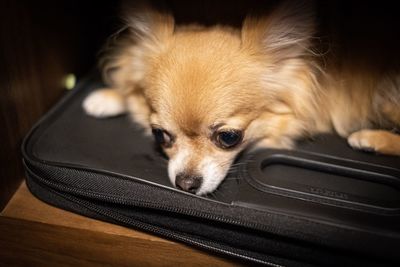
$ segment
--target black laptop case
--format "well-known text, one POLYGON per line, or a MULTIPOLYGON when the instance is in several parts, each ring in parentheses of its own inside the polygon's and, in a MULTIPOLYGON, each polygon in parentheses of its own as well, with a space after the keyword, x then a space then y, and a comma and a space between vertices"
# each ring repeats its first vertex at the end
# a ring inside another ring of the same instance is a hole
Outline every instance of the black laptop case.
POLYGON ((154 145, 152 138, 144 135, 141 129, 130 120, 129 115, 105 119, 96 119, 85 114, 81 106, 83 99, 93 90, 102 86, 100 79, 96 75, 92 75, 64 97, 32 130, 25 140, 22 149, 28 187, 36 197, 55 206, 87 216, 152 233, 198 247, 212 252, 234 257, 249 264, 264 264, 272 266, 386 266, 400 264, 400 157, 384 156, 355 151, 348 147, 345 140, 332 135, 319 137, 302 142, 296 150, 261 150, 254 153, 243 153, 237 160, 235 167, 215 193, 205 196, 197 196, 172 188, 167 175, 167 160, 154 145))

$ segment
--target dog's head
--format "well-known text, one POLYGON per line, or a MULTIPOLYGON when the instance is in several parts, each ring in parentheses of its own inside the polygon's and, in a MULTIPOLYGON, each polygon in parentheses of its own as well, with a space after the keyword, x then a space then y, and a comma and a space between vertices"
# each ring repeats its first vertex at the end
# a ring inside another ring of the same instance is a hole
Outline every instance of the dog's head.
POLYGON ((168 174, 173 185, 186 191, 200 195, 214 191, 224 178, 237 154, 249 145, 263 139, 274 141, 281 133, 281 129, 290 127, 290 120, 294 115, 294 94, 299 95, 309 81, 307 72, 309 68, 304 57, 307 53, 313 26, 310 13, 297 7, 283 5, 267 17, 258 17, 250 16, 246 18, 241 29, 218 26, 206 28, 194 25, 177 27, 172 16, 168 13, 156 11, 148 8, 132 13, 128 13, 127 20, 128 30, 132 32, 108 60, 107 69, 115 68, 119 70, 107 77, 116 86, 128 90, 132 97, 132 108, 134 117, 152 129, 155 139, 163 148, 169 159, 168 174))

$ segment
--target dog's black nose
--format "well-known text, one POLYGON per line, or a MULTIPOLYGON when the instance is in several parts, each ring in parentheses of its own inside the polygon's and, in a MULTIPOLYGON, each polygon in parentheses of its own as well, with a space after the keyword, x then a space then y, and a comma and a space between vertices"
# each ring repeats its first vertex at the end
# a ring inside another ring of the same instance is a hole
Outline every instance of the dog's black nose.
POLYGON ((176 177, 176 182, 175 180, 176 187, 184 191, 191 192, 189 193, 195 194, 200 187, 202 183, 202 177, 200 176, 192 176, 184 174, 178 174, 176 177))

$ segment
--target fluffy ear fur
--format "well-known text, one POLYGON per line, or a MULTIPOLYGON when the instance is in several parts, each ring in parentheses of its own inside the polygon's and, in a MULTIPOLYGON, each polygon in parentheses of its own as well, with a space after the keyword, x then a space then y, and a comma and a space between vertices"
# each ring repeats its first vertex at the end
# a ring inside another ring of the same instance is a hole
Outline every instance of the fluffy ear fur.
POLYGON ((270 109, 277 114, 286 114, 288 113, 305 114, 312 111, 313 107, 304 103, 310 103, 313 94, 312 91, 317 91, 318 87, 318 78, 323 73, 314 59, 314 54, 311 50, 311 39, 315 31, 314 14, 314 5, 311 0, 306 2, 286 0, 266 16, 249 15, 243 23, 241 34, 242 42, 242 48, 253 56, 257 63, 261 65, 264 69, 264 73, 260 78, 263 82, 265 87, 271 94, 273 101, 271 101, 270 109))
POLYGON ((310 40, 315 30, 313 6, 312 1, 305 2, 297 1, 286 1, 279 6, 268 16, 261 16, 251 15, 246 18, 243 24, 242 31, 242 45, 247 49, 257 54, 261 54, 265 56, 274 63, 287 59, 291 59, 300 57, 306 53, 310 45, 310 40))
POLYGON ((130 31, 136 37, 138 41, 149 43, 152 45, 161 45, 173 34, 174 28, 174 19, 172 15, 167 11, 165 7, 161 7, 159 6, 156 8, 151 7, 149 3, 140 1, 133 5, 123 7, 123 19, 127 27, 130 31))
POLYGON ((128 92, 134 90, 143 77, 148 59, 160 53, 174 31, 174 20, 172 15, 164 9, 160 8, 152 8, 148 3, 140 2, 134 5, 122 6, 123 14, 122 16, 124 24, 123 28, 110 38, 108 43, 103 50, 100 62, 100 67, 102 70, 104 81, 112 87, 128 92))

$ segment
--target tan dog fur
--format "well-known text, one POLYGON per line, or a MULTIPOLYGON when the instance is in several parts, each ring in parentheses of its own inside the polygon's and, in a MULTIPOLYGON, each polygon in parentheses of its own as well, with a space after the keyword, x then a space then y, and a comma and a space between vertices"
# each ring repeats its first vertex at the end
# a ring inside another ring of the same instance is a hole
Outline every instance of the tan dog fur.
POLYGON ((312 37, 314 33, 314 18, 309 8, 285 3, 267 16, 247 16, 240 30, 224 26, 204 27, 196 25, 176 26, 171 14, 157 11, 147 7, 137 12, 129 13, 125 22, 131 34, 117 40, 103 59, 104 78, 111 88, 95 92, 85 100, 84 107, 87 113, 99 117, 130 111, 134 119, 146 129, 155 125, 166 130, 176 138, 172 147, 163 148, 170 159, 169 172, 171 181, 174 185, 176 175, 181 172, 202 176, 204 181, 196 194, 204 194, 214 191, 225 176, 236 155, 248 146, 258 147, 292 148, 297 140, 320 133, 335 132, 348 139, 348 144, 357 149, 372 150, 382 154, 400 155, 400 136, 388 131, 375 129, 392 129, 400 124, 400 79, 398 74, 371 75, 371 70, 348 67, 334 68, 322 68, 319 60, 312 51, 312 37), (218 147, 211 140, 214 132, 225 128, 242 130, 244 134, 243 142, 233 149, 225 150, 218 147), (106 105, 115 107, 107 110, 106 105))

